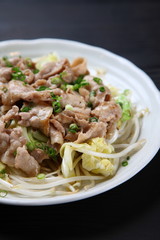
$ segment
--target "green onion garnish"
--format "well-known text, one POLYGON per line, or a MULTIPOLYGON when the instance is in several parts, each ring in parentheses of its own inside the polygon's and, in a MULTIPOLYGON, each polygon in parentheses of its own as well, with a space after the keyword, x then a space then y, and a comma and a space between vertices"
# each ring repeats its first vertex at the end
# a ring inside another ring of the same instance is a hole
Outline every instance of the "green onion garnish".
POLYGON ((41 179, 39 180, 44 179, 45 179, 45 176, 47 176, 43 173, 41 173, 37 175, 37 179, 41 179))
POLYGON ((128 165, 128 161, 123 161, 122 164, 123 168, 124 167, 128 165))
POLYGON ((90 119, 89 117, 89 122, 98 122, 98 118, 96 117, 91 117, 90 119))
POLYGON ((73 123, 74 124, 70 124, 69 127, 68 131, 72 133, 76 133, 79 129, 79 126, 78 128, 77 124, 73 123))
POLYGON ((22 81, 26 84, 28 83, 26 82, 25 81, 26 77, 22 72, 19 67, 13 67, 12 70, 12 80, 17 80, 22 81))
POLYGON ((105 92, 105 88, 103 86, 98 89, 102 92, 105 92))
POLYGON ((25 106, 19 110, 22 112, 28 112, 33 108, 29 106, 25 106))
POLYGON ((52 103, 53 111, 56 113, 58 113, 62 111, 62 109, 60 101, 62 98, 62 97, 55 95, 52 91, 50 94, 52 98, 54 101, 52 103))
POLYGON ((51 80, 51 83, 54 84, 60 84, 62 81, 60 77, 58 75, 57 77, 53 77, 51 80))
POLYGON ((40 71, 38 69, 34 69, 31 71, 35 74, 36 74, 40 71))
POLYGON ((93 108, 93 106, 92 102, 88 102, 87 105, 87 107, 92 108, 93 108))
POLYGON ((99 77, 94 77, 93 79, 96 83, 100 85, 101 83, 102 85, 102 79, 98 78, 99 77))
POLYGON ((46 86, 38 86, 40 87, 34 90, 38 91, 51 90, 49 87, 46 86))
POLYGON ((5 56, 2 58, 5 63, 6 67, 13 67, 13 66, 8 59, 9 58, 5 56))
POLYGON ((92 90, 90 93, 90 97, 96 96, 96 91, 92 90))

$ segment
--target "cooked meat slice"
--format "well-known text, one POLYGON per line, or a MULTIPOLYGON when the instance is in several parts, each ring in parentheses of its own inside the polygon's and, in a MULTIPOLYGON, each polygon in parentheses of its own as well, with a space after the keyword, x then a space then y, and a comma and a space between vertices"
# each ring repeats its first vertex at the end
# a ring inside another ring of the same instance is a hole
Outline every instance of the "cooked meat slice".
POLYGON ((33 89, 30 85, 26 85, 21 81, 13 80, 9 82, 7 87, 8 89, 8 91, 7 92, 2 94, 2 103, 5 105, 11 105, 15 103, 17 101, 21 99, 23 99, 23 95, 25 96, 26 93, 30 93, 33 92, 34 88, 33 89))
POLYGON ((90 94, 90 92, 86 89, 84 87, 80 87, 82 88, 79 88, 79 94, 83 97, 86 102, 89 102, 90 94))
POLYGON ((44 65, 42 69, 39 71, 40 72, 36 74, 36 80, 40 79, 44 78, 42 79, 47 79, 51 76, 53 76, 58 73, 62 72, 67 64, 68 64, 68 60, 66 59, 62 59, 64 60, 61 60, 57 62, 50 62, 44 65))
POLYGON ((50 119, 50 123, 52 123, 55 128, 60 132, 61 132, 64 137, 65 134, 65 130, 61 123, 57 121, 57 120, 53 118, 54 119, 50 119))
POLYGON ((64 107, 68 104, 74 106, 72 107, 76 107, 85 108, 86 104, 84 98, 77 93, 76 92, 73 92, 69 93, 65 93, 62 95, 62 99, 60 100, 62 107, 64 107))
POLYGON ((62 133, 57 130, 55 130, 57 129, 51 126, 50 129, 50 136, 51 144, 57 146, 55 147, 60 147, 63 143, 63 137, 62 133))
POLYGON ((28 85, 26 85, 21 81, 13 80, 8 83, 8 90, 6 93, 2 93, 1 99, 2 97, 2 103, 5 105, 11 105, 21 99, 26 101, 38 103, 41 101, 52 101, 51 94, 49 93, 53 92, 55 95, 59 95, 63 94, 63 92, 62 90, 58 88, 50 90, 40 91, 35 91, 35 90, 32 86, 28 85))
POLYGON ((5 122, 7 122, 12 119, 18 119, 19 117, 18 113, 19 115, 19 108, 15 105, 13 106, 12 107, 6 114, 2 116, 2 120, 5 122))
POLYGON ((121 115, 121 110, 120 106, 113 101, 108 101, 110 102, 104 102, 100 105, 95 108, 95 109, 91 111, 91 114, 99 118, 99 120, 104 122, 108 122, 112 120, 114 120, 114 122, 116 122, 120 119, 121 115))
POLYGON ((25 81, 26 82, 29 84, 32 84, 30 83, 34 82, 35 75, 34 74, 30 69, 25 69, 23 72, 24 75, 26 76, 25 81))
POLYGON ((22 134, 22 129, 19 127, 12 129, 10 134, 9 139, 8 147, 6 151, 1 157, 1 161, 9 166, 14 167, 15 165, 15 154, 17 150, 18 147, 21 147, 26 144, 26 140, 24 136, 22 134))
POLYGON ((74 142, 79 143, 80 143, 84 142, 89 139, 91 138, 100 137, 105 137, 106 135, 107 128, 107 124, 102 122, 92 122, 91 124, 90 122, 89 128, 85 133, 81 132, 80 133, 78 136, 77 140, 74 142))
POLYGON ((6 133, 8 132, 6 132, 4 127, 5 127, 4 121, 3 123, 0 119, 0 155, 5 152, 9 145, 10 139, 9 134, 6 133))
POLYGON ((1 67, 0 70, 0 82, 5 83, 7 82, 11 79, 12 69, 8 67, 1 67))
POLYGON ((76 76, 83 75, 87 74, 88 72, 87 67, 87 63, 86 59, 82 58, 77 58, 72 62, 71 67, 73 71, 76 76))
POLYGON ((55 94, 55 95, 59 95, 59 96, 64 93, 63 92, 61 89, 57 88, 54 88, 56 89, 41 91, 33 91, 26 93, 22 94, 21 97, 23 100, 36 103, 43 102, 52 102, 53 100, 51 96, 51 92, 55 94))
POLYGON ((49 159, 49 157, 43 150, 36 148, 38 149, 34 149, 30 154, 33 158, 34 156, 34 158, 38 163, 42 163, 43 160, 48 159, 49 159))
POLYGON ((49 85, 47 85, 48 81, 44 79, 40 79, 38 80, 32 84, 32 87, 37 88, 40 86, 45 86, 49 87, 49 85))
POLYGON ((62 73, 62 77, 65 82, 70 83, 74 81, 74 73, 72 69, 68 66, 67 65, 62 73))
POLYGON ((91 110, 89 108, 83 109, 85 108, 75 108, 77 107, 73 108, 73 110, 65 110, 62 112, 68 116, 76 118, 76 117, 80 119, 88 119, 90 115, 91 110))
POLYGON ((34 107, 28 112, 23 112, 19 113, 19 115, 21 118, 21 120, 19 122, 20 125, 25 126, 31 126, 35 128, 39 129, 46 135, 50 134, 49 133, 49 125, 50 127, 49 121, 52 114, 53 109, 52 107, 47 105, 48 104, 41 104, 34 107))
POLYGON ((26 149, 24 145, 23 147, 18 147, 17 149, 17 153, 15 159, 15 168, 20 169, 26 173, 29 177, 33 177, 35 176, 39 173, 40 167, 38 163, 35 159, 35 158, 30 155, 26 149))
POLYGON ((79 127, 81 127, 82 132, 83 131, 87 131, 85 130, 89 128, 89 124, 90 124, 88 120, 87 122, 87 120, 82 118, 78 118, 76 114, 75 118, 76 122, 79 127))
POLYGON ((72 123, 75 121, 74 118, 74 117, 69 116, 65 114, 65 111, 64 111, 60 113, 55 116, 54 119, 55 119, 59 122, 64 126, 72 123))
POLYGON ((74 133, 68 132, 65 137, 64 139, 71 142, 77 141, 75 140, 78 138, 78 134, 80 133, 74 133))
POLYGON ((94 79, 94 77, 90 75, 86 75, 84 78, 84 80, 86 80, 89 84, 90 85, 87 85, 87 89, 88 87, 89 91, 94 91, 92 90, 96 91, 98 88, 99 90, 100 85, 92 79, 94 79))

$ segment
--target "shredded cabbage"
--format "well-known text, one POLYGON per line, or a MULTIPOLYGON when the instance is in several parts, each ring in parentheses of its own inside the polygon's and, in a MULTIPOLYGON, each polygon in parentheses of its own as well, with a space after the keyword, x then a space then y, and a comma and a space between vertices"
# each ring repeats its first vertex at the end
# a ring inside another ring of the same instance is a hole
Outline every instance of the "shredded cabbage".
POLYGON ((62 158, 62 162, 61 169, 64 176, 64 177, 69 178, 67 177, 75 176, 74 167, 74 163, 77 151, 82 153, 81 157, 82 161, 82 167, 88 171, 97 174, 101 174, 105 176, 113 176, 118 168, 117 159, 101 158, 101 153, 111 154, 114 150, 113 146, 105 141, 105 140, 106 139, 97 137, 97 138, 90 139, 87 143, 75 144, 70 145, 70 143, 64 143, 61 148, 60 150, 60 154, 62 158), (100 153, 100 156, 95 156, 85 153, 85 150, 88 150, 100 153))
POLYGON ((39 70, 41 70, 44 65, 49 62, 55 62, 59 60, 59 58, 57 54, 55 53, 51 53, 45 56, 43 56, 39 58, 34 59, 34 61, 36 64, 36 68, 39 70))
POLYGON ((116 99, 116 103, 119 104, 122 110, 122 116, 120 120, 121 120, 121 122, 127 121, 127 120, 131 119, 131 103, 127 96, 129 92, 128 91, 130 90, 125 90, 122 94, 118 95, 115 99, 116 99))

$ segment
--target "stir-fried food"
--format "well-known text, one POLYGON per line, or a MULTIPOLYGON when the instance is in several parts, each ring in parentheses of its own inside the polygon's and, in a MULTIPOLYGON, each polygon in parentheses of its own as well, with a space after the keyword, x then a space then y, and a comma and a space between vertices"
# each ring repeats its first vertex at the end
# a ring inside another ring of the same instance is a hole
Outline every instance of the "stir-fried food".
POLYGON ((86 60, 82 58, 77 58, 72 62, 67 59, 59 59, 55 56, 50 55, 33 61, 31 58, 15 57, 10 58, 6 57, 1 58, 0 63, 0 165, 0 182, 4 190, 35 197, 40 196, 53 195, 53 192, 59 194, 71 192, 75 192, 83 187, 92 186, 94 181, 102 180, 115 174, 121 161, 125 159, 133 150, 137 149, 143 145, 143 141, 136 142, 139 135, 139 119, 142 114, 137 114, 130 101, 128 91, 122 93, 112 94, 112 88, 105 86, 101 78, 91 75, 88 69, 86 60), (38 182, 41 187, 36 188, 38 182), (20 186, 16 190, 15 186, 20 186), (90 185, 87 181, 91 181, 90 185))

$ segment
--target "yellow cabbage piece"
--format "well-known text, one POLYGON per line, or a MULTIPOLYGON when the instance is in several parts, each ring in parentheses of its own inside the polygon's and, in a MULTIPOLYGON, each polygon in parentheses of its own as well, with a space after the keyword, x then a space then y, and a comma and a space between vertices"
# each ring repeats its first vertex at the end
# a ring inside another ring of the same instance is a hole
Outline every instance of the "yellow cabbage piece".
POLYGON ((59 59, 58 55, 55 53, 50 53, 50 54, 43 56, 39 58, 33 59, 33 61, 37 64, 35 65, 38 70, 41 70, 44 65, 49 62, 57 62, 59 59))
POLYGON ((62 158, 62 162, 61 169, 64 176, 64 177, 68 177, 75 176, 74 167, 74 161, 76 158, 76 152, 79 152, 83 154, 81 156, 82 160, 82 167, 90 172, 97 174, 101 174, 105 176, 110 176, 114 175, 118 167, 118 163, 117 159, 102 158, 101 156, 102 152, 104 154, 110 154, 114 152, 114 149, 112 145, 106 142, 104 138, 94 138, 85 143, 78 144, 72 143, 64 143, 61 148, 60 150, 60 154, 62 158), (95 156, 91 155, 90 151, 94 152, 99 153, 99 156, 95 156))

